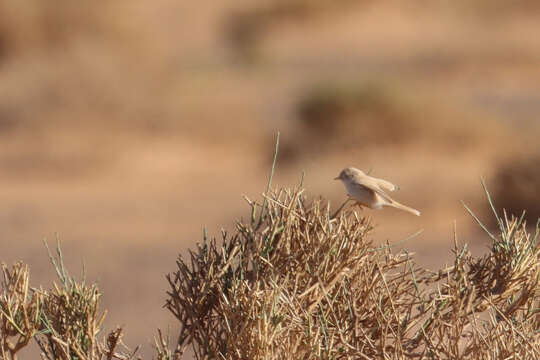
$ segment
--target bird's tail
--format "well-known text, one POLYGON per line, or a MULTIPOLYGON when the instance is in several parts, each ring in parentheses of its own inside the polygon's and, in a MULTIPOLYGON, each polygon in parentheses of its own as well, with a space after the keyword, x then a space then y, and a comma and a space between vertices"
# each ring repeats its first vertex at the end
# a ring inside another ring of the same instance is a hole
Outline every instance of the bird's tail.
POLYGON ((413 214, 417 216, 419 216, 421 215, 420 211, 419 211, 415 209, 404 205, 396 201, 392 201, 392 202, 387 205, 390 206, 391 206, 401 210, 406 211, 413 214))

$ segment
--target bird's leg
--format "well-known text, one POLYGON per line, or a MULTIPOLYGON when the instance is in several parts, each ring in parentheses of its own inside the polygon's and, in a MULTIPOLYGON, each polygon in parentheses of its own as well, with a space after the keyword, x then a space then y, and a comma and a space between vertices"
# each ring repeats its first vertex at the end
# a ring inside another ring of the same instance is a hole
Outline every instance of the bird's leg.
POLYGON ((364 204, 361 203, 357 201, 356 204, 359 208, 361 212, 362 211, 363 211, 364 204))
POLYGON ((354 200, 349 196, 347 200, 342 204, 330 218, 330 219, 334 219, 344 207, 349 201, 354 200))

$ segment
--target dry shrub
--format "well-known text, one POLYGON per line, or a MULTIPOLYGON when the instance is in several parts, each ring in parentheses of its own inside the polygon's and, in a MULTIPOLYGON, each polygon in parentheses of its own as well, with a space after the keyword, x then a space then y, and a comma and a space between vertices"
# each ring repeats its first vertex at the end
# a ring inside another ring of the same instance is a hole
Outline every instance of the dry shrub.
POLYGON ((101 294, 96 284, 86 285, 85 280, 77 281, 67 273, 64 266, 59 246, 56 259, 51 256, 51 260, 55 266, 61 285, 54 284, 54 289, 43 293, 42 307, 43 331, 36 339, 41 350, 42 357, 50 360, 63 359, 133 359, 134 355, 117 353, 116 349, 121 346, 122 329, 118 328, 108 334, 104 342, 98 337, 106 314, 100 312, 99 305, 101 294))
POLYGON ((27 265, 18 262, 11 269, 2 264, 3 281, 0 290, 0 360, 15 360, 20 350, 29 344, 31 338, 36 341, 40 349, 41 358, 48 360, 106 360, 117 359, 126 360, 135 358, 135 352, 119 351, 118 349, 123 346, 121 340, 123 332, 121 328, 111 331, 105 339, 99 339, 105 314, 99 311, 100 292, 96 284, 89 285, 68 275, 64 267, 60 249, 58 246, 56 258, 51 257, 60 280, 60 285, 54 284, 54 288, 49 291, 29 287, 29 270, 27 265))
POLYGON ((17 353, 28 344, 41 327, 41 319, 38 317, 41 309, 41 298, 39 294, 31 290, 29 286, 29 270, 27 265, 19 262, 10 269, 4 264, 2 264, 2 280, 0 296, 0 359, 10 360, 17 358, 17 353))
POLYGON ((512 214, 520 214, 526 209, 525 220, 533 225, 540 216, 540 194, 539 190, 540 180, 540 154, 535 154, 527 157, 515 158, 507 161, 501 164, 494 177, 494 197, 498 206, 505 209, 512 214))
POLYGON ((167 307, 179 321, 181 327, 176 354, 178 359, 190 345, 197 359, 378 359, 497 359, 510 357, 531 359, 540 357, 540 320, 538 312, 539 300, 540 254, 536 236, 527 233, 523 221, 516 219, 499 219, 502 233, 494 238, 491 253, 479 258, 472 257, 465 247, 461 248, 456 244, 454 265, 434 272, 418 267, 408 253, 392 253, 389 246, 374 246, 369 239, 370 221, 349 209, 332 218, 326 201, 306 197, 301 188, 267 192, 262 205, 247 199, 252 210, 249 222, 239 221, 233 234, 222 233, 222 241, 205 239, 187 258, 178 258, 176 272, 168 276, 170 287, 167 307))

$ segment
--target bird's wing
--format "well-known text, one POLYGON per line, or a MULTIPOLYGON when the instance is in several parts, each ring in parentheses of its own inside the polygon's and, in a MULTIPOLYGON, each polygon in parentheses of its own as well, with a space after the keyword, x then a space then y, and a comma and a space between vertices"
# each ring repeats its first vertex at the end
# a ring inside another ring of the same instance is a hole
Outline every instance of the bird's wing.
POLYGON ((373 178, 379 186, 381 188, 390 191, 394 191, 399 189, 400 188, 396 185, 390 182, 383 179, 377 178, 373 178))
POLYGON ((390 203, 394 202, 393 201, 389 195, 382 189, 381 188, 377 180, 381 180, 376 178, 375 178, 367 176, 362 178, 360 182, 355 183, 354 186, 356 186, 361 187, 370 191, 374 192, 390 203))

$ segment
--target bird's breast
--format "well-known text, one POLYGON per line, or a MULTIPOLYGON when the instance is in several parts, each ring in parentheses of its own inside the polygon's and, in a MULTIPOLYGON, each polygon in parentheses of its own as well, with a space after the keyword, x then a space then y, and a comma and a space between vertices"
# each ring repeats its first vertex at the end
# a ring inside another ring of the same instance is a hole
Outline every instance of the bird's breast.
POLYGON ((349 195, 358 201, 365 204, 370 204, 374 202, 374 192, 366 188, 366 187, 348 183, 347 182, 346 187, 347 191, 349 195))

